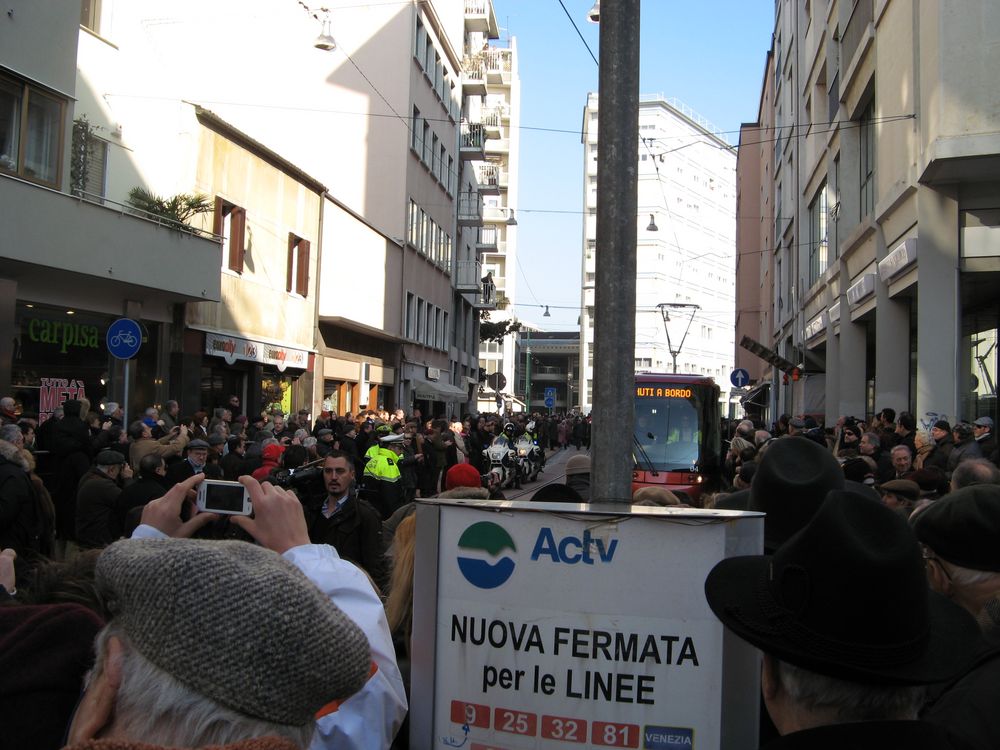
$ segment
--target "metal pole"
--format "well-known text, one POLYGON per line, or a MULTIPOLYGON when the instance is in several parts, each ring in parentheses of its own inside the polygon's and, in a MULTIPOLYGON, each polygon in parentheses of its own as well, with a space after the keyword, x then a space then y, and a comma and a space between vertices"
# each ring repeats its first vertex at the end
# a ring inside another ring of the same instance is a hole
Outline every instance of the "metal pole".
POLYGON ((530 401, 531 395, 531 359, 530 332, 528 332, 528 343, 526 347, 526 381, 525 404, 526 413, 531 413, 530 401))
POLYGON ((121 407, 123 411, 122 422, 126 429, 129 423, 128 418, 129 391, 130 359, 126 359, 124 362, 124 393, 123 400, 121 407))
POLYGON ((601 7, 599 94, 595 309, 593 426, 592 501, 600 502, 631 503, 632 441, 634 414, 632 399, 634 384, 636 268, 640 0, 616 0, 601 7))

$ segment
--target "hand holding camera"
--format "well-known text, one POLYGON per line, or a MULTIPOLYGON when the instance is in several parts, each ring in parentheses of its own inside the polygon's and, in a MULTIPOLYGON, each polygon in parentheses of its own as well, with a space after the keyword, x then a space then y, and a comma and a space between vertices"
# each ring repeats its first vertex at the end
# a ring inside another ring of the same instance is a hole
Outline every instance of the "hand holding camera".
POLYGON ((189 537, 197 530, 219 517, 214 513, 207 512, 193 514, 189 521, 182 521, 180 515, 182 507, 195 497, 195 489, 204 479, 204 474, 199 473, 175 485, 163 496, 150 502, 144 507, 141 518, 141 523, 155 528, 169 536, 178 538, 189 537))
POLYGON ((291 548, 309 544, 310 542, 302 504, 295 494, 266 482, 263 485, 250 476, 241 476, 239 482, 249 493, 254 511, 254 518, 240 515, 232 517, 232 523, 247 531, 259 544, 281 554, 291 548))

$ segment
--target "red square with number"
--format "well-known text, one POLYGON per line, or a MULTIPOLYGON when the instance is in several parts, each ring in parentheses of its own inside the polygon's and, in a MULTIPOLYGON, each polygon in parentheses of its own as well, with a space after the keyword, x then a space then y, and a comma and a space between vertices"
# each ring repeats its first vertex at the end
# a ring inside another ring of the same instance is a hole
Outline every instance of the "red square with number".
POLYGON ((471 703, 457 700, 451 701, 451 712, 450 717, 452 722, 460 724, 467 724, 471 727, 486 728, 490 728, 490 707, 485 705, 471 703))
POLYGON ((631 748, 638 748, 640 728, 636 725, 607 722, 593 722, 590 743, 599 746, 631 748))
POLYGON ((543 715, 541 721, 541 729, 540 736, 545 739, 549 739, 566 742, 585 743, 587 739, 587 721, 575 718, 543 715))
POLYGON ((506 732, 519 735, 530 736, 535 736, 537 731, 537 718, 536 714, 508 709, 498 708, 494 710, 494 731, 506 732))

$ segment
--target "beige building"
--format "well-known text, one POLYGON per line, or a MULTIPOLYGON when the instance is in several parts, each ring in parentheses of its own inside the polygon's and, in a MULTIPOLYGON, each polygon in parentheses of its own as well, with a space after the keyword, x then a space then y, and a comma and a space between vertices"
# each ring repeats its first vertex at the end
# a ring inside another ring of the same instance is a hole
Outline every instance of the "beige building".
MULTIPOLYGON (((782 0, 777 3, 773 50, 773 98, 767 96, 776 128, 774 173, 760 178, 775 206, 775 234, 762 256, 773 278, 773 296, 758 301, 772 311, 766 346, 804 369, 804 378, 787 386, 774 374, 768 413, 818 412, 831 424, 840 414, 862 417, 887 407, 912 411, 920 424, 931 424, 939 414, 952 421, 991 414, 996 420, 997 338, 1000 316, 996 293, 1000 279, 1000 115, 994 83, 1000 52, 993 42, 1000 33, 1000 6, 990 0, 968 0, 958 9, 951 3, 892 0, 831 1, 782 0)), ((760 159, 759 153, 741 150, 740 158, 760 159)))
MULTIPOLYGON (((168 9, 150 0, 83 2, 72 14, 73 43, 60 49, 75 77, 76 112, 86 116, 92 157, 85 187, 101 201, 122 201, 136 185, 165 196, 203 191, 216 208, 198 221, 214 250, 211 261, 172 266, 176 252, 143 269, 158 285, 196 268, 199 280, 176 291, 174 300, 221 299, 221 306, 193 305, 181 312, 168 306, 160 317, 177 325, 163 337, 156 401, 182 395, 184 407, 210 406, 230 393, 242 396, 249 410, 277 402, 286 408, 356 412, 363 407, 420 408, 426 414, 458 413, 468 408, 478 387, 478 311, 494 304, 477 271, 479 227, 458 226, 457 207, 459 190, 478 191, 477 169, 462 170, 461 123, 482 122, 481 94, 471 96, 461 77, 468 45, 497 32, 492 4, 480 0, 360 5, 343 0, 311 10, 293 2, 278 8, 265 0, 172 3, 168 9), (460 231, 477 240, 463 243, 460 231)), ((63 118, 61 154, 68 161, 71 117, 63 118)), ((74 86, 61 86, 68 113, 74 86)))
POLYGON ((82 120, 90 94, 77 78, 78 50, 83 53, 89 33, 81 31, 81 4, 55 0, 12 1, 0 17, 0 223, 5 228, 0 250, 0 393, 14 395, 24 413, 47 419, 58 405, 70 398, 87 397, 98 410, 103 399, 119 401, 129 410, 170 398, 164 374, 170 369, 172 344, 183 331, 183 304, 189 302, 221 300, 220 241, 213 234, 140 213, 123 204, 127 191, 110 191, 112 159, 125 184, 135 186, 141 169, 120 129, 111 123, 82 120), (109 341, 116 348, 125 341, 139 346, 128 367, 109 354, 109 341), (120 335, 113 322, 124 315, 140 323, 140 335, 120 335))

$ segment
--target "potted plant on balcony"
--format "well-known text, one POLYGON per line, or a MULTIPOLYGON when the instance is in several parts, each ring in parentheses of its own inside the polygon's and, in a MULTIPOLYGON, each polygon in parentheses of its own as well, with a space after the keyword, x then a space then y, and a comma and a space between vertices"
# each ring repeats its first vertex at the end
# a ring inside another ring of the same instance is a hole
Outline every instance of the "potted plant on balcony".
POLYGON ((126 203, 140 213, 165 219, 179 228, 190 230, 189 219, 201 214, 212 212, 214 208, 214 202, 208 196, 198 193, 183 193, 167 198, 159 196, 141 187, 135 187, 130 192, 126 203))

